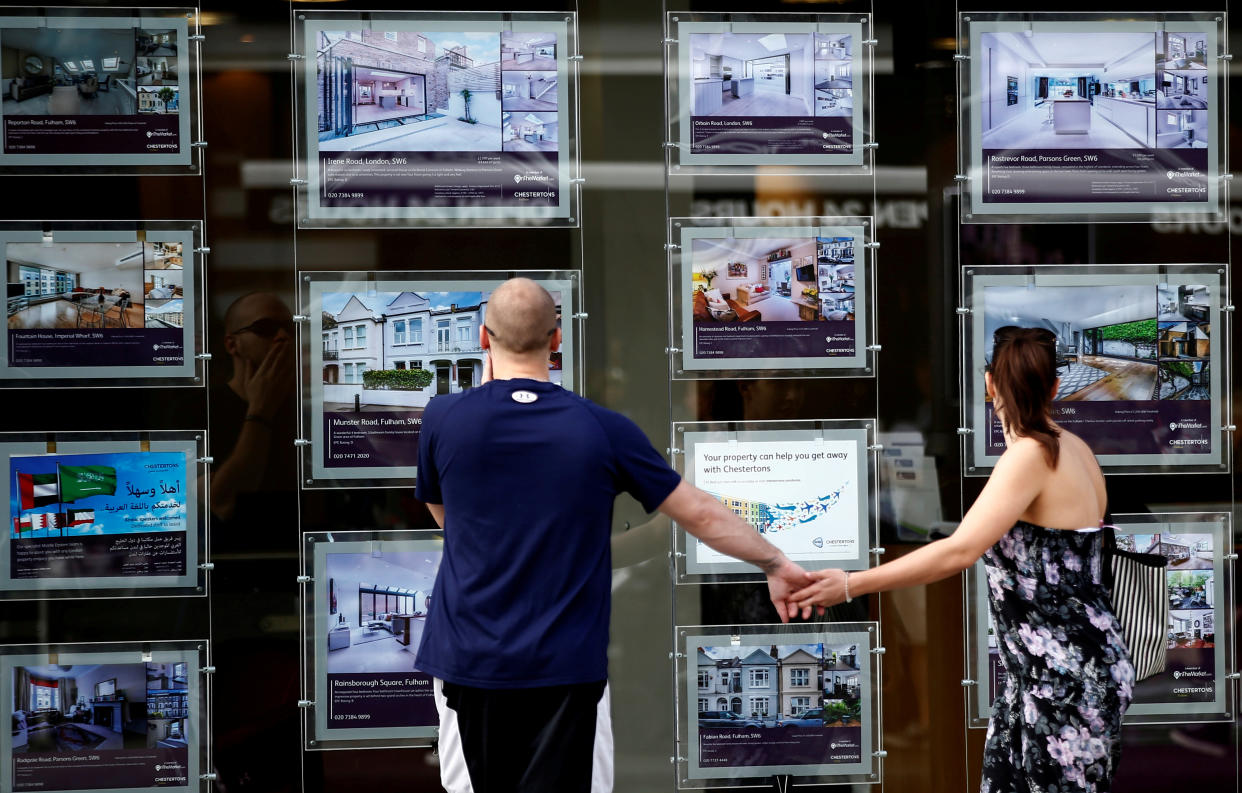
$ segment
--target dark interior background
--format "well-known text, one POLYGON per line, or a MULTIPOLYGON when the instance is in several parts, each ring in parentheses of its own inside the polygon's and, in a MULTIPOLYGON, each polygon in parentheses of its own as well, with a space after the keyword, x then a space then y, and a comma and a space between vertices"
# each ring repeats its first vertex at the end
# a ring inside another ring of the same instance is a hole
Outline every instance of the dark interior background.
MULTIPOLYGON (((953 195, 956 163, 955 3, 877 3, 873 118, 879 147, 873 180, 837 177, 678 180, 666 203, 663 155, 662 7, 659 3, 586 0, 578 7, 582 50, 580 139, 585 181, 581 229, 293 231, 289 4, 281 0, 230 0, 203 5, 203 112, 207 147, 205 177, 3 177, 0 214, 11 220, 206 219, 207 348, 213 353, 209 386, 228 379, 231 367, 221 339, 223 310, 238 296, 256 290, 274 292, 297 313, 295 265, 302 270, 582 269, 584 274, 586 395, 637 420, 659 448, 666 446, 671 420, 878 417, 880 430, 917 429, 937 459, 945 517, 959 518, 983 482, 962 478, 958 434, 958 267, 977 264, 1226 262, 1242 209, 1231 204, 1228 224, 1122 224, 958 225, 953 195), (878 242, 876 303, 881 351, 875 378, 773 381, 776 399, 759 405, 752 389, 733 382, 667 383, 665 211, 673 215, 875 215, 878 242)), ((288 488, 254 522, 211 533, 214 562, 210 598, 5 603, 0 633, 3 643, 211 638, 215 665, 213 753, 220 791, 439 790, 435 755, 426 749, 302 752, 300 730, 298 548, 301 531, 432 527, 411 489, 299 491, 293 453, 279 473, 288 488)), ((834 618, 881 620, 884 639, 885 786, 892 791, 977 790, 983 733, 964 726, 962 583, 955 577, 907 595, 876 598, 834 618)), ((665 530, 626 545, 626 566, 615 574, 612 661, 618 792, 673 790, 674 709, 668 656, 674 619, 728 624, 771 621, 754 586, 672 587, 665 530)), ((211 427, 209 389, 9 390, 0 431, 177 429, 211 427), (31 415, 56 416, 54 426, 31 426, 31 415)), ((1128 793, 1237 788, 1236 722, 1195 733, 1224 750, 1220 756, 1192 752, 1175 742, 1170 725, 1127 728, 1125 756, 1114 790, 1128 793)), ((1232 510, 1237 474, 1109 476, 1114 511, 1144 511, 1153 499, 1178 502, 1185 511, 1232 510)), ((689 3, 666 10, 830 12, 870 10, 868 3, 768 2, 689 3)), ((622 500, 615 511, 618 535, 647 521, 634 501, 622 500)), ((320 9, 414 9, 405 2, 343 2, 309 6, 320 9)), ((1041 3, 1039 11, 1083 11, 1082 3, 1041 3)), ((1161 3, 1125 2, 1126 11, 1161 11, 1161 3)), ((995 2, 977 10, 1030 10, 1014 2, 995 2)), ((889 557, 909 550, 884 531, 889 557)), ((487 3, 465 0, 456 9, 496 10, 487 3)), ((558 10, 567 6, 521 4, 526 10, 558 10)), ((1230 114, 1227 134, 1237 139, 1236 113, 1230 114)))

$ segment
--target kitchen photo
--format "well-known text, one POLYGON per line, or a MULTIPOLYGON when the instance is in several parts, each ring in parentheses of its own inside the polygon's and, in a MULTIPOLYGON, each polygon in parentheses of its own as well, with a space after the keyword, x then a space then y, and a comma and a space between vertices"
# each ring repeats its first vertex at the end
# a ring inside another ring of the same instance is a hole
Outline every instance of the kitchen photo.
POLYGON ((1156 72, 1156 37, 1151 33, 1099 32, 1046 32, 1029 30, 981 33, 978 54, 981 84, 974 87, 984 150, 1088 149, 1156 148, 1156 108, 1161 89, 1156 72))
POLYGON ((368 553, 328 553, 323 574, 328 578, 328 601, 326 609, 317 609, 327 643, 327 672, 332 673, 401 672, 413 670, 441 554, 437 551, 376 550, 368 553))
POLYGON ((817 255, 818 241, 813 238, 734 238, 694 239, 691 250, 690 298, 692 302, 693 319, 696 324, 815 321, 824 319, 819 295, 817 255))
POLYGON ((994 331, 1005 326, 1040 327, 1052 331, 1056 337, 1056 364, 1059 383, 1055 401, 1148 401, 1157 398, 1159 365, 1157 361, 1158 333, 1155 298, 1151 285, 1106 286, 997 286, 984 289, 985 333, 989 361, 994 331))
MULTIPOLYGON (((815 35, 778 33, 762 34, 711 33, 690 35, 691 116, 749 116, 808 117, 814 115, 817 98, 815 35)), ((842 79, 849 80, 847 69, 842 79)))
POLYGON ((817 34, 815 36, 815 115, 821 117, 853 117, 853 69, 852 36, 848 34, 817 34))
POLYGON ((559 148, 559 115, 553 112, 540 112, 502 111, 502 151, 526 151, 557 152, 559 148))

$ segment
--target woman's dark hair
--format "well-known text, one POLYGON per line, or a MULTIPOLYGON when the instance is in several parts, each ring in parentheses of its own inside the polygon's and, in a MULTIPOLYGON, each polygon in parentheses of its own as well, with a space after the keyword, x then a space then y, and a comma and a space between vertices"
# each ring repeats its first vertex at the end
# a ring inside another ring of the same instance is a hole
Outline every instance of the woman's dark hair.
POLYGON ((991 362, 988 368, 992 376, 993 387, 1003 406, 1002 422, 1013 436, 1033 438, 1041 444, 1052 468, 1056 468, 1059 457, 1059 430, 1053 426, 1050 415, 1054 384, 1057 378, 1056 363, 1056 335, 1047 329, 1006 326, 995 331, 991 362))

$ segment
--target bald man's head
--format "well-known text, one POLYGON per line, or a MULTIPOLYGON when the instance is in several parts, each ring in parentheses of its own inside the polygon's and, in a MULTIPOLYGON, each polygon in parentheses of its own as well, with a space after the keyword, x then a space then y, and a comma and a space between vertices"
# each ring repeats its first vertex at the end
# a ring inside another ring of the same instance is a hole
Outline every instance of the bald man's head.
POLYGON ((486 327, 492 343, 507 352, 520 355, 547 349, 550 339, 556 328, 556 308, 554 298, 541 286, 528 278, 515 278, 505 282, 492 293, 486 311, 486 327))

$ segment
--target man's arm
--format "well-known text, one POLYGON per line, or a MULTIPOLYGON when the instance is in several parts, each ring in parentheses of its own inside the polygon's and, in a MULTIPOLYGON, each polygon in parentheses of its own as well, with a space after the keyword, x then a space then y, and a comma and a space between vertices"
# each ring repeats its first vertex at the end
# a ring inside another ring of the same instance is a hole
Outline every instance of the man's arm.
POLYGON ((440 528, 444 529, 444 508, 443 504, 426 503, 425 505, 435 521, 440 528))
POLYGON ((759 567, 766 575, 771 599, 782 622, 787 622, 797 611, 788 597, 792 592, 810 585, 812 579, 800 566, 787 559, 783 553, 760 535, 754 528, 739 518, 714 498, 683 480, 658 508, 685 530, 715 550, 759 567))

